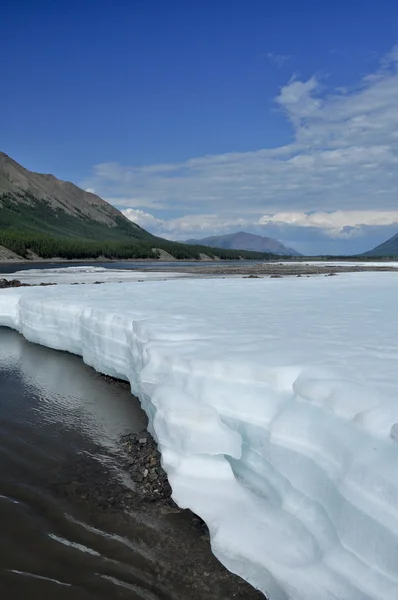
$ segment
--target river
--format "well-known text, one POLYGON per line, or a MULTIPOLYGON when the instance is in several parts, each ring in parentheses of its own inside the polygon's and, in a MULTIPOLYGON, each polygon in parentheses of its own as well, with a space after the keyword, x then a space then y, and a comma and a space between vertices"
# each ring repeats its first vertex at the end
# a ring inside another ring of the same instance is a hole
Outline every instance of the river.
POLYGON ((52 262, 16 262, 0 263, 0 275, 15 273, 22 270, 43 269, 59 269, 71 267, 93 267, 117 270, 136 270, 141 271, 152 270, 157 271, 173 269, 186 268, 230 265, 255 264, 261 264, 265 261, 245 261, 239 260, 217 261, 152 261, 148 260, 144 261, 134 260, 136 261, 107 261, 103 262, 97 261, 82 261, 76 262, 72 261, 52 262))
POLYGON ((146 417, 126 384, 104 378, 88 367, 78 357, 30 344, 15 332, 0 327, 0 597, 15 600, 55 599, 60 600, 116 599, 169 600, 225 600, 235 598, 250 600, 264 597, 242 580, 226 571, 211 554, 207 536, 202 524, 190 512, 143 502, 133 511, 121 508, 119 500, 129 494, 130 482, 121 456, 120 437, 127 433, 140 431, 146 424, 146 417))

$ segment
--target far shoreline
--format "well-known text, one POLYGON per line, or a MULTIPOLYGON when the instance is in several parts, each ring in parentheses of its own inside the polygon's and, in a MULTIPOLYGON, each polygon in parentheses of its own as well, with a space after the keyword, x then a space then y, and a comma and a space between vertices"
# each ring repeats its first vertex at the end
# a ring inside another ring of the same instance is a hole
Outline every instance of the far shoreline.
MULTIPOLYGON (((17 280, 19 271, 50 268, 61 269, 67 267, 91 266, 106 265, 124 263, 125 267, 119 267, 124 271, 158 271, 165 274, 170 273, 179 273, 187 275, 209 276, 217 278, 241 276, 252 279, 267 277, 275 278, 292 277, 328 276, 346 273, 383 272, 398 272, 398 261, 368 261, 334 260, 326 261, 286 260, 282 256, 280 260, 258 261, 233 261, 221 260, 217 261, 183 260, 170 261, 145 259, 119 260, 94 260, 60 261, 47 259, 27 262, 14 261, 0 262, 0 279, 3 274, 9 279, 11 275, 17 280), (395 266, 389 263, 395 262, 395 266)), ((99 281, 95 283, 107 283, 104 281, 99 281)), ((97 275, 101 280, 101 274, 97 275)))

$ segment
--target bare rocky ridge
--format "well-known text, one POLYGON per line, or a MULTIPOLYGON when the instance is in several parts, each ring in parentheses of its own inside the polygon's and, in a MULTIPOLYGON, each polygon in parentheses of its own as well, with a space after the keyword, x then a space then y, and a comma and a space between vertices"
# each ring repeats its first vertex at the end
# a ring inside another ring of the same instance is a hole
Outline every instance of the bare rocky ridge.
POLYGON ((176 260, 176 258, 166 251, 160 248, 152 248, 153 251, 158 255, 158 259, 161 261, 167 261, 167 262, 176 260))
MULTIPOLYGON (((85 191, 70 182, 61 181, 52 175, 35 173, 26 169, 4 153, 0 151, 0 194, 9 192, 14 194, 18 192, 22 194, 28 192, 38 198, 47 200, 53 208, 62 210, 71 215, 79 217, 83 216, 112 227, 117 225, 116 218, 127 220, 121 212, 96 195, 85 191)), ((130 225, 136 225, 129 220, 130 225)))
POLYGON ((12 261, 23 261, 24 259, 18 255, 4 247, 0 245, 0 264, 1 262, 12 261))

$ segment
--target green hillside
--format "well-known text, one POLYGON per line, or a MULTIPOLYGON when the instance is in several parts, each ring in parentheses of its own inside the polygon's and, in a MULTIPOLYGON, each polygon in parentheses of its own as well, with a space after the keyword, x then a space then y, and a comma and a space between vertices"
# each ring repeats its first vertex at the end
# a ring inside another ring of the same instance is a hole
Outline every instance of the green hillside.
POLYGON ((158 259, 158 253, 154 248, 164 250, 177 259, 200 259, 200 253, 224 259, 255 259, 266 258, 271 255, 262 253, 221 250, 211 251, 206 246, 182 244, 155 237, 137 225, 125 219, 123 215, 113 217, 115 223, 111 226, 94 220, 83 214, 71 214, 60 208, 52 206, 48 200, 36 198, 29 192, 9 193, 0 194, 0 245, 5 247, 23 257, 27 257, 30 251, 43 258, 89 259, 102 257, 120 259, 145 258, 158 259))

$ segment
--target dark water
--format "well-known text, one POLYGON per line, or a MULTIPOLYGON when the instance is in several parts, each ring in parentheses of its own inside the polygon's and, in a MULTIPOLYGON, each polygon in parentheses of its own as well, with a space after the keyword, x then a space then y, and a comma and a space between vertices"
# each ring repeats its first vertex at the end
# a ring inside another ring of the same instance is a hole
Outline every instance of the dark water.
POLYGON ((15 600, 55 599, 60 600, 112 599, 177 600, 246 598, 251 599, 263 597, 238 578, 225 571, 210 553, 207 537, 190 512, 143 504, 129 513, 109 501, 109 491, 128 490, 129 481, 122 466, 119 438, 122 434, 141 430, 146 424, 145 416, 126 385, 107 380, 85 366, 79 358, 30 344, 13 331, 0 327, 0 598, 15 600))
MULTIPOLYGON (((24 263, 6 263, 0 264, 0 274, 9 274, 23 270, 61 268, 76 266, 80 267, 89 266, 99 267, 109 269, 114 269, 137 270, 141 271, 146 270, 153 270, 158 271, 165 269, 183 267, 198 267, 211 266, 223 264, 228 265, 242 265, 242 261, 236 260, 222 262, 206 261, 182 261, 178 262, 156 261, 137 261, 131 262, 127 261, 113 262, 47 262, 32 263, 34 262, 24 263)), ((250 261, 250 264, 255 264, 265 262, 263 261, 250 261)))

